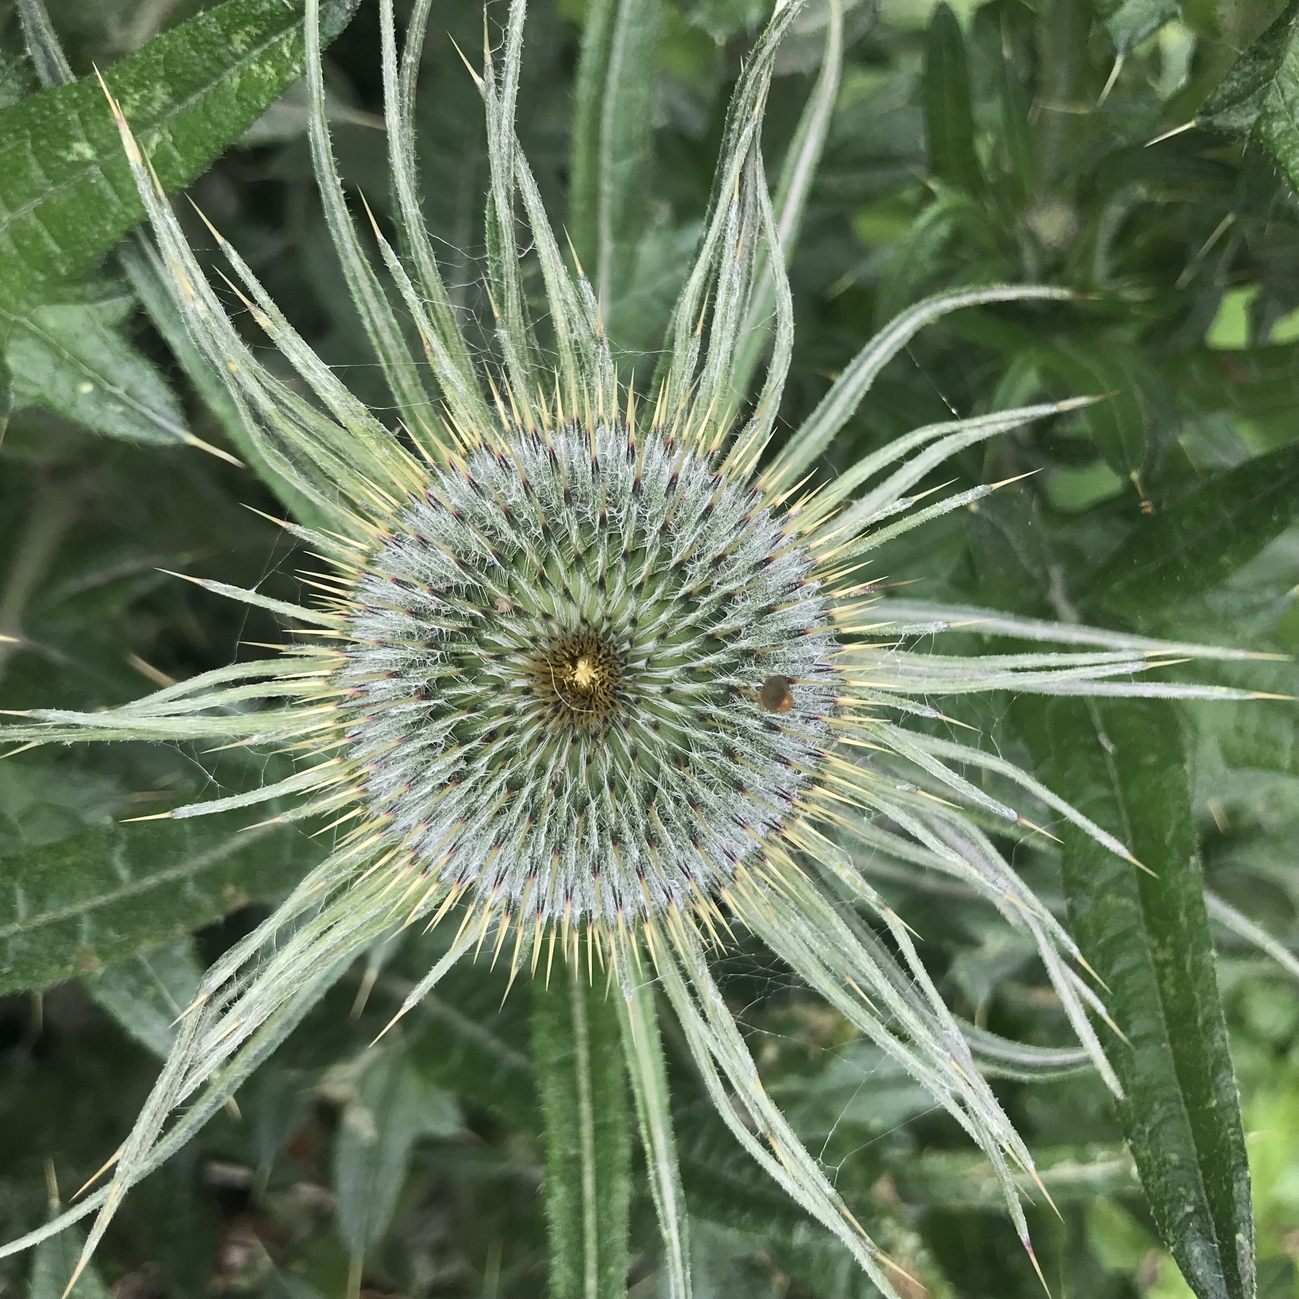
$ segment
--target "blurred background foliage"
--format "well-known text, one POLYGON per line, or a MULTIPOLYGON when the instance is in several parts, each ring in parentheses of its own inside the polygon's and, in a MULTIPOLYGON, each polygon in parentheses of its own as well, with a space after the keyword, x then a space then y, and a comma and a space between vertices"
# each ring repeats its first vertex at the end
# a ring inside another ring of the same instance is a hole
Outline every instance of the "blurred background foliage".
MULTIPOLYGON (((961 284, 1045 279, 1087 295, 1047 311, 963 311, 924 333, 892 364, 822 465, 823 473, 918 425, 1049 395, 1113 393, 1107 402, 995 440, 943 469, 962 484, 1018 478, 974 512, 947 516, 883 557, 871 577, 908 584, 907 595, 1293 654, 1299 645, 1299 131, 1285 107, 1299 77, 1294 13, 1266 0, 880 0, 846 0, 844 68, 829 139, 792 265, 798 341, 784 415, 795 426, 873 329, 924 294, 961 284)), ((533 1297, 546 1285, 540 1120, 528 1035, 528 990, 481 963, 456 970, 378 1050, 365 1049, 447 936, 393 940, 356 965, 217 1123, 130 1197, 76 1296, 133 1299, 225 1292, 289 1299, 330 1294, 533 1297)), ((176 363, 181 340, 137 307, 149 283, 136 251, 93 264, 69 274, 0 275, 8 423, 0 448, 0 634, 0 706, 100 707, 224 662, 280 635, 270 615, 220 600, 159 570, 185 571, 297 599, 300 555, 271 520, 282 508, 255 476, 189 444, 238 449, 214 388, 176 363)), ((93 1174, 126 1133, 203 963, 249 929, 317 852, 302 833, 232 819, 119 825, 173 800, 240 788, 281 758, 170 747, 84 748, 0 762, 0 1185, 0 1236, 19 1235, 93 1174)), ((756 948, 742 942, 720 965, 768 1085, 871 1232, 935 1298, 1024 1299, 1042 1293, 980 1162, 916 1086, 756 948)), ((1169 709, 1192 774, 1188 793, 1207 883, 1221 903, 1267 929, 1290 968, 1217 926, 1217 968, 1250 1154, 1262 1299, 1299 1296, 1299 737, 1292 703, 1169 709)), ((729 88, 769 5, 763 0, 663 0, 647 43, 648 99, 632 149, 643 192, 620 216, 604 298, 625 373, 644 379, 705 211, 729 88)), ((1037 1254, 1054 1295, 1170 1299, 1190 1293, 1159 1237, 1106 1091, 1092 1075, 999 1082, 1059 1212, 1028 1187, 1037 1254)), ((235 244, 312 345, 374 406, 389 402, 348 299, 311 180, 303 98, 293 85, 189 189, 198 208, 235 244)), ((724 1131, 670 1032, 669 1053, 699 1299, 841 1299, 873 1293, 845 1254, 766 1182, 724 1131)), ((917 931, 945 994, 975 1024, 1042 1047, 1067 1044, 1067 1026, 1032 950, 946 879, 880 865, 877 882, 917 931)), ((485 162, 480 103, 457 52, 481 47, 482 11, 463 0, 435 0, 418 107, 423 197, 458 309, 478 307, 485 162)), ((537 0, 530 15, 519 128, 553 215, 583 229, 567 201, 585 0, 537 0)), ((346 181, 387 221, 376 6, 364 2, 326 58, 336 145, 346 181)), ((50 0, 75 75, 111 65, 201 12, 199 0, 50 0)), ((813 0, 781 56, 765 135, 773 175, 821 61, 827 11, 813 0)), ((1052 777, 1063 756, 1034 747, 1043 716, 996 695, 948 709, 993 748, 1052 777)), ((66 1237, 0 1265, 0 1293, 58 1299, 77 1243, 66 1237)), ((14 10, 0 7, 0 105, 17 105, 38 86, 14 10)), ((631 1294, 656 1294, 654 1213, 644 1181, 633 1181, 631 1294)), ((1016 863, 1063 912, 1062 857, 1041 839, 1016 846, 1016 863)), ((1281 661, 1208 678, 1296 694, 1294 666, 1281 661)), ((16 210, 14 155, 40 149, 0 130, 0 201, 16 210)), ((184 203, 197 246, 214 242, 184 203)))

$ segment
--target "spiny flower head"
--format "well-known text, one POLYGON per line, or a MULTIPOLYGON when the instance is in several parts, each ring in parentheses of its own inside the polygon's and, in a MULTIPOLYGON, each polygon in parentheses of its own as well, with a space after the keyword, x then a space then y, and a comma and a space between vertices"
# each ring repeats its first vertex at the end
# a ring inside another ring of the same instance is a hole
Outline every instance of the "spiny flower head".
POLYGON ((338 674, 348 761, 358 765, 364 801, 421 870, 500 901, 505 911, 544 927, 559 919, 616 923, 620 915, 644 917, 710 894, 780 826, 816 771, 835 704, 828 606, 809 577, 813 559, 751 488, 733 482, 685 437, 672 440, 627 422, 567 422, 474 451, 463 466, 433 473, 422 497, 401 510, 347 597, 349 646, 338 674), (774 703, 762 695, 768 680, 784 682, 774 703))
POLYGON ((234 249, 217 237, 244 305, 302 382, 292 387, 265 367, 227 317, 120 113, 122 139, 157 242, 156 272, 240 414, 241 450, 297 515, 286 527, 326 561, 316 605, 295 605, 209 581, 203 585, 292 620, 296 640, 277 657, 215 670, 102 714, 37 710, 5 733, 19 745, 96 740, 201 740, 281 748, 300 759, 296 774, 251 792, 171 810, 175 818, 292 799, 282 819, 330 816, 336 845, 266 922, 212 965, 106 1188, 2 1252, 24 1247, 98 1207, 84 1263, 124 1195, 212 1116, 364 948, 406 923, 459 919, 446 954, 405 1000, 404 1014, 463 956, 508 944, 513 974, 561 954, 616 983, 628 1071, 642 1108, 671 1295, 688 1296, 686 1226, 664 1089, 652 980, 670 1006, 721 1118, 768 1174, 843 1243, 884 1294, 892 1294, 885 1260, 773 1102, 709 969, 709 950, 744 925, 864 1035, 904 1064, 984 1151, 1027 1248, 1013 1166, 1032 1171, 1032 1157, 981 1074, 977 1043, 944 1004, 905 925, 865 875, 873 855, 957 876, 1032 938, 1086 1055, 1117 1092, 1090 1018, 1105 1012, 1070 936, 1020 879, 983 824, 1033 831, 983 774, 1128 856, 1126 847, 1007 761, 903 723, 910 716, 941 722, 943 696, 986 690, 1240 698, 1241 692, 1134 680, 1157 657, 1235 654, 880 597, 860 573, 873 549, 997 489, 989 483, 928 502, 916 486, 946 459, 999 433, 1081 404, 1049 403, 927 426, 861 458, 820 489, 801 486, 885 365, 924 324, 965 305, 1068 296, 1041 286, 976 288, 915 304, 866 343, 806 422, 771 450, 794 327, 784 263, 835 101, 842 24, 831 0, 825 65, 800 124, 773 208, 758 143, 775 52, 799 5, 781 2, 746 64, 730 106, 711 206, 644 411, 618 379, 596 298, 580 267, 562 254, 513 128, 526 5, 512 0, 501 61, 489 48, 480 77, 490 164, 487 231, 493 360, 473 363, 416 201, 413 106, 428 0, 417 0, 400 58, 392 0, 380 0, 388 143, 402 254, 372 227, 386 281, 370 262, 345 201, 326 130, 317 0, 306 2, 310 140, 326 217, 353 296, 401 415, 391 428, 354 396, 299 337, 234 249), (974 620, 990 633, 1069 647, 970 659, 917 650, 913 642, 974 620), (539 270, 550 337, 540 341, 524 288, 523 263, 539 270), (423 367, 407 349, 398 304, 421 340, 423 367), (769 366, 755 394, 748 384, 764 342, 769 366))

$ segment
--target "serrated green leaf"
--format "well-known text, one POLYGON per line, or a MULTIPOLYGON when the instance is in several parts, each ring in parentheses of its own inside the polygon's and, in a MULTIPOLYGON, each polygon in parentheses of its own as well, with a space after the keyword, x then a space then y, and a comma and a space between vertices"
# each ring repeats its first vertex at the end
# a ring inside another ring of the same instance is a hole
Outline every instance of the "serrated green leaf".
MULTIPOLYGON (((673 1114, 691 1210, 691 1272, 694 1295, 720 1299, 750 1299, 754 1294, 773 1298, 780 1292, 763 1284, 772 1273, 795 1281, 788 1291, 803 1289, 821 1299, 878 1299, 879 1293, 837 1242, 822 1232, 808 1230, 806 1216, 769 1178, 753 1176, 750 1159, 727 1132, 709 1101, 700 1095, 687 1104, 674 1104, 673 1114), (766 1266, 752 1267, 760 1258, 766 1266)), ((914 1237, 907 1241, 907 1270, 920 1278, 932 1299, 953 1299, 952 1290, 940 1284, 914 1237)), ((862 1195, 854 1201, 854 1212, 870 1212, 863 1222, 874 1238, 890 1245, 895 1225, 862 1195)), ((857 1149, 855 1158, 837 1168, 841 1190, 855 1182, 866 1150, 857 1149)), ((877 1173, 878 1166, 868 1160, 867 1166, 877 1173)))
POLYGON ((1204 104, 1196 118, 1198 124, 1259 140, 1273 155, 1285 171, 1293 187, 1299 188, 1299 118, 1294 109, 1299 90, 1299 0, 1291 0, 1282 14, 1244 52, 1204 104))
POLYGON ((40 406, 101 434, 152 443, 174 443, 186 440, 185 418, 178 399, 158 371, 129 341, 121 328, 133 313, 135 302, 125 293, 109 293, 89 301, 52 303, 8 310, 0 299, 0 329, 5 335, 5 359, 13 375, 13 393, 16 406, 40 406))
POLYGON ((176 1039, 177 1021, 197 993, 202 971, 193 939, 187 938, 139 951, 129 958, 88 975, 82 981, 90 995, 135 1040, 158 1057, 165 1059, 176 1039))
POLYGON ((944 2, 935 9, 927 34, 925 72, 925 116, 931 171, 935 177, 966 193, 976 193, 983 185, 983 175, 975 148, 968 64, 964 35, 951 8, 944 2))
POLYGON ((352 1260, 362 1261, 383 1239, 390 1226, 406 1176, 412 1145, 422 1136, 452 1136, 462 1128, 458 1110, 452 1097, 426 1080, 402 1046, 390 1046, 361 1057, 364 1071, 355 1083, 343 1109, 334 1148, 334 1185, 337 1195, 337 1222, 340 1235, 352 1260))
POLYGON ((125 959, 136 951, 213 921, 253 899, 268 897, 298 881, 319 857, 317 843, 293 827, 266 825, 241 830, 238 816, 221 815, 203 819, 106 826, 62 839, 57 842, 0 857, 0 992, 37 988, 125 959))
MULTIPOLYGON (((0 296, 12 305, 41 294, 50 283, 84 275, 144 215, 108 105, 96 80, 88 79, 42 92, 0 112, 0 296)), ((189 183, 303 71, 303 9, 299 0, 229 0, 158 37, 108 70, 104 76, 168 192, 189 183)), ((337 34, 349 16, 355 0, 336 0, 326 7, 328 34, 337 34)))
POLYGON ((1061 700, 1018 705, 1024 729, 1052 788, 1129 844, 1151 875, 1108 852, 1071 825, 1061 825, 1063 873, 1071 926, 1084 955, 1102 982, 1108 1009, 1128 1041, 1108 1035, 1105 1048, 1127 1096, 1118 1110, 1159 1233, 1199 1299, 1251 1299, 1255 1283, 1248 1166, 1238 1098, 1218 992, 1191 799, 1187 749, 1177 708, 1168 702, 1127 700, 1108 706, 1061 700))
POLYGON ((1289 69, 1295 20, 1299 15, 1299 5, 1292 0, 1266 31, 1247 48, 1203 105, 1196 121, 1226 130, 1247 133, 1254 128, 1260 114, 1267 111, 1279 88, 1283 89, 1285 75, 1289 69))
POLYGON ((1089 597, 1095 604, 1135 617, 1179 599, 1190 597, 1217 585, 1258 552, 1299 517, 1299 447, 1284 447, 1246 462, 1206 483, 1175 505, 1141 518, 1128 540, 1092 580, 1089 597))
POLYGON ((576 957, 555 970, 549 983, 539 978, 533 985, 533 1052, 542 1099, 546 1133, 545 1193, 550 1257, 550 1294, 586 1299, 624 1299, 627 1289, 627 1251, 629 1199, 629 1131, 620 1032, 615 1009, 606 997, 603 978, 590 984, 576 957))

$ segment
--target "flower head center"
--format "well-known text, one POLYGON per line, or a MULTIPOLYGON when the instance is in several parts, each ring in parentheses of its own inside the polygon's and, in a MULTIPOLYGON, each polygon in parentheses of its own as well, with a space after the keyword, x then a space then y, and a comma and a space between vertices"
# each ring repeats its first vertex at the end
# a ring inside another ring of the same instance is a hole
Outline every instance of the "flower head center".
POLYGON ((555 719, 578 725, 596 725, 608 719, 618 708, 623 669, 620 657, 606 639, 589 630, 560 637, 540 654, 533 667, 534 687, 544 697, 548 696, 555 705, 555 719))

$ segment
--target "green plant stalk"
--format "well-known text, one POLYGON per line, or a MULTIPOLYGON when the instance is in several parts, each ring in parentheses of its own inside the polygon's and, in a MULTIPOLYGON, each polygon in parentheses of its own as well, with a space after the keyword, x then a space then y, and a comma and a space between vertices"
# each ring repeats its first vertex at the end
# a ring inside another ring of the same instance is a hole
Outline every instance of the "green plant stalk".
POLYGON ((605 993, 605 978, 588 979, 590 971, 575 958, 533 985, 532 1042, 545 1123, 546 1147, 545 1195, 550 1253, 550 1294, 553 1299, 622 1299, 626 1292, 629 1197, 629 1131, 619 1023, 614 1002, 605 993))

